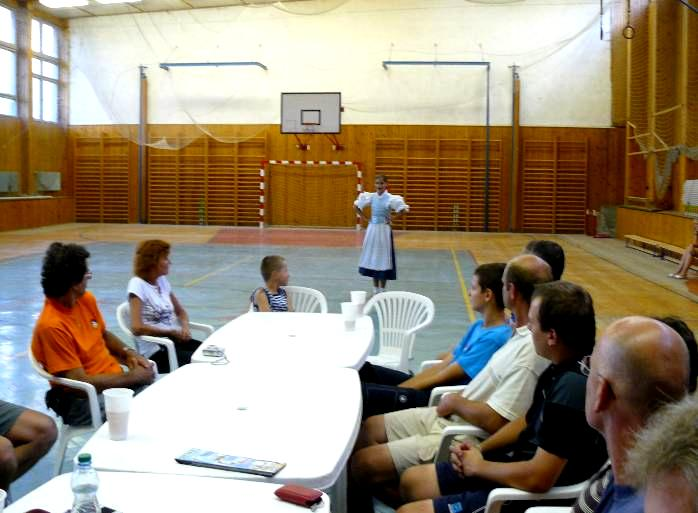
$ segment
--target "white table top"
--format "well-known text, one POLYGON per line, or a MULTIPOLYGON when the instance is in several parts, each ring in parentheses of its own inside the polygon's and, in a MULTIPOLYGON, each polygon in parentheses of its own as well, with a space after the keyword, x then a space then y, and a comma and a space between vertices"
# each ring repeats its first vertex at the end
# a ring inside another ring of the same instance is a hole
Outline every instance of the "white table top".
POLYGON ((336 481, 347 461, 357 435, 361 416, 361 391, 357 372, 351 369, 321 367, 299 371, 293 369, 270 371, 261 363, 231 372, 226 366, 203 364, 187 365, 164 377, 134 398, 129 423, 129 435, 127 441, 111 441, 108 436, 108 424, 103 425, 80 451, 92 453, 94 466, 99 470, 191 475, 297 484, 325 490, 336 481), (192 448, 205 449, 231 455, 282 462, 288 465, 272 478, 180 464, 173 459, 192 448))
MULTIPOLYGON (((157 512, 178 513, 235 511, 244 512, 262 511, 266 513, 299 513, 307 510, 280 500, 274 494, 278 484, 187 476, 127 473, 123 472, 99 472, 100 484, 97 496, 101 504, 125 513, 146 513, 157 512)), ((5 513, 23 513, 34 508, 40 508, 53 513, 63 513, 72 507, 73 496, 70 483, 71 474, 67 473, 56 477, 5 508, 5 513)), ((314 511, 330 513, 329 498, 324 494, 322 505, 314 511)))
POLYGON ((202 355, 203 348, 209 345, 215 345, 224 348, 228 359, 234 362, 254 360, 258 361, 264 355, 269 363, 280 362, 296 362, 300 364, 311 362, 315 365, 324 365, 330 367, 346 367, 358 369, 362 366, 371 350, 374 336, 373 321, 369 316, 361 316, 356 322, 355 330, 349 331, 345 329, 344 322, 341 314, 332 314, 289 312, 285 313, 251 312, 242 315, 226 324, 211 335, 192 357, 192 362, 210 362, 216 359, 202 355))

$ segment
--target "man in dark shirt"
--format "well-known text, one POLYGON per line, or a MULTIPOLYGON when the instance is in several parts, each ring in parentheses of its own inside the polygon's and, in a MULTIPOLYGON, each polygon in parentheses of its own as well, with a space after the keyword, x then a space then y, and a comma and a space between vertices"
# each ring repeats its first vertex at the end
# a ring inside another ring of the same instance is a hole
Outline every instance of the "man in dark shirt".
POLYGON ((507 486, 534 492, 545 492, 555 484, 562 485, 578 482, 589 478, 607 458, 603 439, 586 423, 584 410, 586 378, 580 371, 578 361, 592 352, 595 335, 595 321, 592 299, 585 290, 569 282, 553 282, 536 286, 529 312, 529 325, 537 353, 552 362, 539 379, 532 404, 526 415, 506 425, 478 446, 465 443, 452 450, 451 462, 412 467, 403 474, 401 481, 401 495, 408 501, 414 501, 400 508, 399 513, 432 513, 473 512, 485 505, 489 491, 496 487, 507 486))

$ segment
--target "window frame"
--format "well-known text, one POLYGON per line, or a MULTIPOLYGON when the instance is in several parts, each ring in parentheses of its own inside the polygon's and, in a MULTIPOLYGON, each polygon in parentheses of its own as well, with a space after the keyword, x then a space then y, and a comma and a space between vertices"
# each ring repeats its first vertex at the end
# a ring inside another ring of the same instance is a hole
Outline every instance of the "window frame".
POLYGON ((34 20, 38 23, 40 38, 40 47, 43 51, 43 36, 44 34, 43 25, 48 25, 53 29, 56 39, 56 48, 57 58, 46 54, 41 51, 35 51, 31 47, 31 58, 30 62, 32 99, 31 114, 33 120, 49 123, 59 124, 61 120, 60 103, 61 87, 60 83, 61 79, 61 32, 59 27, 40 18, 32 18, 30 31, 34 31, 34 20), (44 82, 49 82, 55 84, 56 88, 55 108, 56 116, 56 120, 48 120, 44 118, 44 82), (58 78, 51 78, 42 74, 44 61, 53 64, 57 67, 58 74, 58 78), (34 117, 34 104, 36 96, 38 93, 39 117, 34 117), (42 69, 40 73, 35 72, 33 64, 33 59, 37 59, 40 63, 42 69), (34 79, 39 80, 39 91, 36 91, 34 87, 34 79))
POLYGON ((14 26, 15 40, 15 44, 0 40, 0 49, 8 51, 15 55, 15 67, 14 71, 15 77, 15 90, 14 95, 0 92, 0 98, 6 99, 14 102, 15 109, 14 110, 15 114, 0 114, 1 116, 15 117, 15 118, 19 116, 18 105, 18 97, 17 93, 18 83, 18 78, 17 74, 18 66, 17 28, 17 21, 16 10, 4 4, 0 4, 0 7, 7 9, 11 14, 14 26))

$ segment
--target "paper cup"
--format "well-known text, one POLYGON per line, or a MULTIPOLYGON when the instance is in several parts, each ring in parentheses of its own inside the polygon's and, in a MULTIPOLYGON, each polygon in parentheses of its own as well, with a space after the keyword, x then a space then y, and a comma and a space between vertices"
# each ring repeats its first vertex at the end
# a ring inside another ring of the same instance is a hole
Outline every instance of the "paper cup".
POLYGON ((359 305, 351 302, 341 302, 341 308, 342 314, 346 330, 351 331, 355 329, 355 323, 360 311, 359 305))
POLYGON ((355 304, 359 305, 359 316, 363 315, 363 307, 365 304, 367 295, 366 291, 351 291, 351 302, 355 304))
POLYGON ((106 415, 109 427, 109 435, 111 440, 117 441, 126 439, 128 434, 128 420, 131 402, 134 393, 133 390, 125 388, 112 388, 104 391, 105 407, 106 415))

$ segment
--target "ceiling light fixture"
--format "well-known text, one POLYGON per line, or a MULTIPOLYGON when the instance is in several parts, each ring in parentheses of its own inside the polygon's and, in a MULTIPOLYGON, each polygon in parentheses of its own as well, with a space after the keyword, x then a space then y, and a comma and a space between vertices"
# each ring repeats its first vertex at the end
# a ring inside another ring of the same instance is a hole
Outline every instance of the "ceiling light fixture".
POLYGON ((137 3, 143 1, 141 0, 96 0, 97 3, 106 5, 110 4, 131 3, 137 3))
POLYGON ((41 4, 47 7, 52 8, 60 8, 75 7, 88 6, 88 0, 39 0, 41 4))

